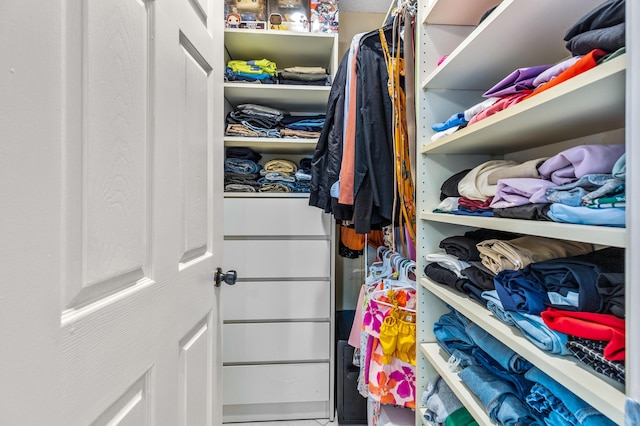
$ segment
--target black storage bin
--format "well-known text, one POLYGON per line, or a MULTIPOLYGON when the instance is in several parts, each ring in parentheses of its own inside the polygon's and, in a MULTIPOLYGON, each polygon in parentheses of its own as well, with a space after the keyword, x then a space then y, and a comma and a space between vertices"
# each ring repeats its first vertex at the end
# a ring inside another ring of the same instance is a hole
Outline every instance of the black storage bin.
POLYGON ((347 340, 339 340, 337 346, 337 390, 336 394, 337 406, 337 415, 339 424, 356 424, 367 425, 367 400, 357 391, 357 384, 359 373, 359 368, 353 365, 353 361, 354 348, 348 344, 347 340))

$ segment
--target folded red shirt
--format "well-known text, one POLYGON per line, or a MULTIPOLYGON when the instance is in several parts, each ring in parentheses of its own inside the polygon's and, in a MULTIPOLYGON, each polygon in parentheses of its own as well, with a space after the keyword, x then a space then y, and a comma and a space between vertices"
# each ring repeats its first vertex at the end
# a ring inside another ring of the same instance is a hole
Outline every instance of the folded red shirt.
POLYGON ((609 314, 603 314, 587 312, 576 312, 549 308, 540 314, 544 322, 550 329, 567 334, 587 339, 604 341, 608 342, 604 349, 604 354, 605 359, 615 361, 621 361, 625 360, 625 320, 609 314))

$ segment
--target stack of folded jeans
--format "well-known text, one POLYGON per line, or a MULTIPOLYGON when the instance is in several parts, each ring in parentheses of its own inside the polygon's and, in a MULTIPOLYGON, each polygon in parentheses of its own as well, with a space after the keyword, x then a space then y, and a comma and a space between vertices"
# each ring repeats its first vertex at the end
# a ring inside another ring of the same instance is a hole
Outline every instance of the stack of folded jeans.
POLYGON ((282 111, 266 106, 253 104, 242 104, 237 106, 235 110, 231 112, 227 115, 226 122, 227 126, 225 131, 225 135, 230 136, 250 136, 280 138, 279 126, 281 121, 286 113, 282 111))
POLYGON ((478 397, 491 419, 498 424, 510 425, 525 424, 540 424, 528 406, 523 403, 523 399, 529 392, 534 383, 525 378, 524 373, 530 369, 532 365, 498 340, 454 310, 442 316, 434 326, 434 334, 438 342, 451 356, 449 364, 461 369, 458 374, 463 383, 478 397))
POLYGON ((536 384, 531 388, 531 392, 526 397, 526 402, 540 417, 544 418, 545 423, 551 425, 574 425, 597 426, 612 426, 616 424, 584 401, 537 368, 533 366, 524 376, 536 384))
POLYGON ((282 137, 299 138, 307 138, 312 139, 319 138, 322 129, 324 125, 325 119, 325 115, 305 116, 293 116, 289 115, 284 117, 281 122, 281 126, 285 127, 280 132, 282 137))
POLYGON ((224 167, 224 176, 225 192, 256 192, 260 187, 258 180, 262 166, 257 163, 261 158, 261 155, 249 148, 239 147, 228 147, 226 151, 226 157, 224 167))
POLYGON ((310 175, 306 174, 310 167, 310 159, 302 159, 300 168, 292 161, 284 159, 274 159, 265 163, 263 170, 259 173, 262 177, 257 180, 260 186, 259 192, 303 193, 310 191, 310 175), (301 168, 303 164, 305 168, 301 168))

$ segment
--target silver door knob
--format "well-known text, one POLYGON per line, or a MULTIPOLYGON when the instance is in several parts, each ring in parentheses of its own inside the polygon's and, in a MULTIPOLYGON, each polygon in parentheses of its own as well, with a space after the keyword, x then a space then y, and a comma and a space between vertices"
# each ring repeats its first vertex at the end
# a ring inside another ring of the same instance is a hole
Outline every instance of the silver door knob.
POLYGON ((222 282, 224 282, 229 285, 234 285, 237 280, 237 274, 236 270, 230 270, 223 274, 222 268, 218 267, 214 275, 214 282, 216 287, 220 286, 222 282))

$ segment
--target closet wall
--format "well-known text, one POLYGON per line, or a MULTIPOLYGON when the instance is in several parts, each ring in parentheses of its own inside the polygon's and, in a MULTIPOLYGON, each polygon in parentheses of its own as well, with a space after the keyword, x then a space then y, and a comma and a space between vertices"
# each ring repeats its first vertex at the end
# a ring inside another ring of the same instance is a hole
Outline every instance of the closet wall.
MULTIPOLYGON (((484 0, 470 3, 456 0, 419 1, 417 52, 418 149, 421 153, 418 162, 417 210, 418 214, 418 272, 425 270, 425 254, 438 251, 439 242, 447 236, 458 235, 475 228, 485 228, 593 243, 598 246, 626 247, 627 307, 636 306, 640 298, 634 284, 640 272, 636 258, 640 245, 633 237, 634 225, 638 225, 638 201, 632 198, 628 204, 626 229, 492 218, 469 217, 431 213, 439 202, 440 186, 445 179, 466 168, 471 168, 491 159, 509 159, 519 161, 553 155, 571 146, 594 143, 601 144, 626 142, 627 164, 638 165, 639 155, 632 142, 639 135, 638 125, 630 118, 638 115, 638 60, 633 56, 631 35, 639 31, 632 26, 640 14, 638 6, 627 1, 627 55, 574 78, 559 89, 510 108, 499 117, 492 117, 436 142, 431 142, 431 124, 444 121, 452 115, 480 102, 482 93, 516 68, 557 62, 568 56, 563 40, 564 32, 579 18, 599 4, 601 0, 571 0, 560 3, 552 1, 484 0), (485 11, 499 3, 498 8, 479 26, 479 21, 485 11), (449 56, 439 68, 436 61, 445 55, 449 56)), ((480 424, 492 424, 480 403, 447 367, 447 355, 436 343, 433 333, 433 325, 450 305, 617 423, 624 424, 624 407, 627 396, 637 400, 640 392, 637 366, 639 361, 638 334, 638 313, 632 308, 627 309, 627 386, 606 380, 570 359, 551 355, 538 349, 514 329, 505 325, 490 315, 488 310, 461 294, 430 281, 422 275, 419 286, 417 394, 419 399, 431 379, 441 375, 480 424)), ((627 193, 633 194, 634 170, 632 165, 627 178, 627 193)), ((423 424, 422 410, 417 410, 417 424, 423 424)))

